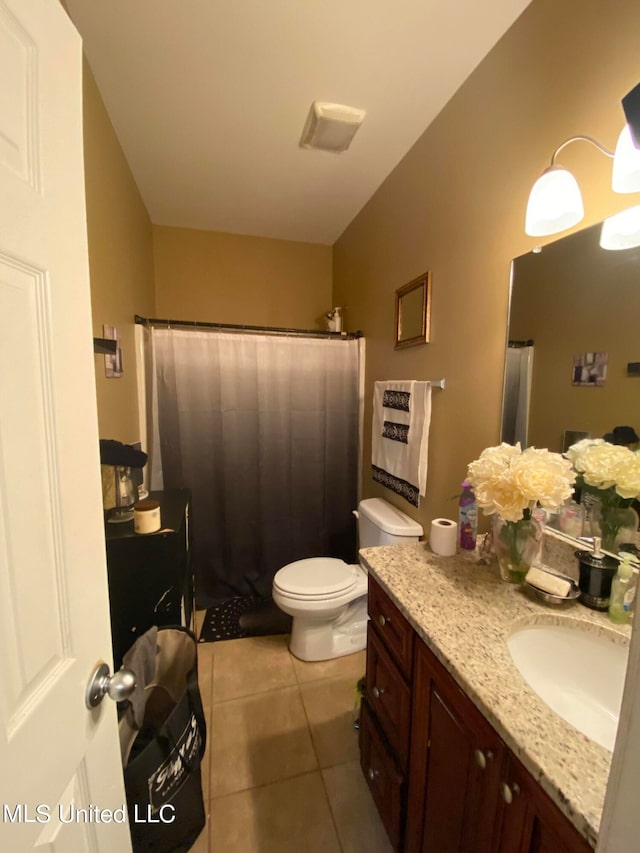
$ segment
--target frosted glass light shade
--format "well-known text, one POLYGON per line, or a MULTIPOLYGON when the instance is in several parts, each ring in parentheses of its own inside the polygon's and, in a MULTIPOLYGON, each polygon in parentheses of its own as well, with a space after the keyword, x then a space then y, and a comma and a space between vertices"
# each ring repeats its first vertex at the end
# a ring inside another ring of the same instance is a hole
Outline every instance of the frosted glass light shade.
POLYGON ((615 192, 626 193, 640 191, 640 149, 636 148, 632 140, 630 127, 626 124, 619 137, 615 151, 612 174, 612 187, 615 192))
POLYGON ((559 166, 551 166, 538 179, 531 190, 526 212, 525 231, 530 236, 543 236, 557 233, 569 228, 582 220, 584 213, 582 198, 577 182, 571 173, 559 166))
POLYGON ((607 218, 603 223, 601 231, 600 242, 601 247, 608 250, 622 250, 640 246, 640 204, 607 218))

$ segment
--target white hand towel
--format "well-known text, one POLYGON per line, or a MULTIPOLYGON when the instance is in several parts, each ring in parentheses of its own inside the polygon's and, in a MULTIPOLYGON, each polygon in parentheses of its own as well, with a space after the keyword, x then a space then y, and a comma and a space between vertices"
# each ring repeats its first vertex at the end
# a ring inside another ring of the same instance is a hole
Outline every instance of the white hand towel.
POLYGON ((372 429, 372 470, 374 479, 402 496, 413 505, 418 506, 420 496, 426 494, 428 451, 428 440, 431 411, 431 385, 429 381, 406 381, 375 382, 374 391, 372 429))

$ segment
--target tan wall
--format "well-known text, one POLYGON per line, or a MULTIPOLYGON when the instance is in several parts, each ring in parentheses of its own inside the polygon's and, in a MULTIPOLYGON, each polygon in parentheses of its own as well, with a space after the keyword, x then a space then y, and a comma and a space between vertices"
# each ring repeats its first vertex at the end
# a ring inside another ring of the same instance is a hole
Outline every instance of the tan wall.
POLYGON ((172 319, 254 325, 287 326, 302 328, 324 328, 322 317, 331 306, 332 247, 314 244, 153 225, 154 242, 157 316, 172 319))
POLYGON ((105 378, 104 356, 95 355, 99 432, 101 438, 113 438, 130 444, 142 438, 139 433, 134 341, 134 314, 154 314, 153 254, 151 222, 112 126, 90 68, 84 61, 84 135, 86 196, 93 328, 95 337, 102 337, 103 324, 116 326, 121 336, 124 372, 120 378, 105 378))
POLYGON ((534 341, 534 350, 528 444, 561 451, 564 429, 590 432, 593 437, 601 437, 618 425, 631 425, 640 431, 640 378, 627 375, 626 366, 640 357, 638 342, 638 323, 640 318, 639 271, 640 250, 609 251, 599 248, 600 226, 595 226, 556 242, 538 254, 530 253, 516 260, 514 267, 514 288, 511 307, 510 338, 534 341), (606 352, 608 356, 606 383, 601 387, 572 386, 573 356, 587 352, 606 352))
MULTIPOLYGON (((457 492, 467 465, 485 447, 498 442, 511 259, 531 249, 535 241, 524 234, 524 216, 529 189, 561 141, 577 133, 593 135, 612 148, 625 121, 619 99, 639 81, 637 35, 640 30, 640 4, 633 0, 603 3, 598 0, 535 0, 457 93, 334 246, 334 302, 349 305, 351 322, 365 332, 367 343, 364 495, 382 495, 425 524, 433 517, 456 515, 456 503, 448 498, 457 492), (418 511, 370 480, 370 402, 374 379, 447 378, 447 390, 434 392, 430 440, 428 494, 418 511), (396 352, 393 347, 394 290, 428 269, 434 274, 430 344, 396 352)), ((610 161, 590 146, 576 143, 563 152, 562 163, 576 174, 583 191, 587 225, 640 199, 617 196, 610 190, 610 161)))

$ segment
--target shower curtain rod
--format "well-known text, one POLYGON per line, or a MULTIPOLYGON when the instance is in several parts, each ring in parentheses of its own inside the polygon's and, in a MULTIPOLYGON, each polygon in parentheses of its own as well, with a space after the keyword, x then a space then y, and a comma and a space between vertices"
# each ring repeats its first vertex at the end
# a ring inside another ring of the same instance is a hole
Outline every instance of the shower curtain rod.
POLYGON ((359 331, 353 332, 333 332, 322 330, 298 329, 279 327, 216 323, 167 319, 145 318, 135 314, 135 323, 144 326, 194 328, 199 328, 241 333, 277 335, 295 337, 315 337, 342 340, 357 339, 363 337, 363 333, 359 331))

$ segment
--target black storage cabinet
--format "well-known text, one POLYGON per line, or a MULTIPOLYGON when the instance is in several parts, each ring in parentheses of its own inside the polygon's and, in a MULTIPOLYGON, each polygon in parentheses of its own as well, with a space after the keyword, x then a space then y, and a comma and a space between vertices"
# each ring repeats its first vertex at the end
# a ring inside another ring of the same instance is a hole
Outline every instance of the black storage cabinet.
POLYGON ((106 523, 106 548, 114 666, 117 670, 121 665, 123 656, 136 640, 152 626, 183 625, 190 628, 192 621, 194 595, 193 572, 190 561, 190 525, 189 521, 191 494, 187 489, 150 492, 149 497, 160 502, 162 532, 143 535, 134 533, 133 521, 118 523, 106 523))

